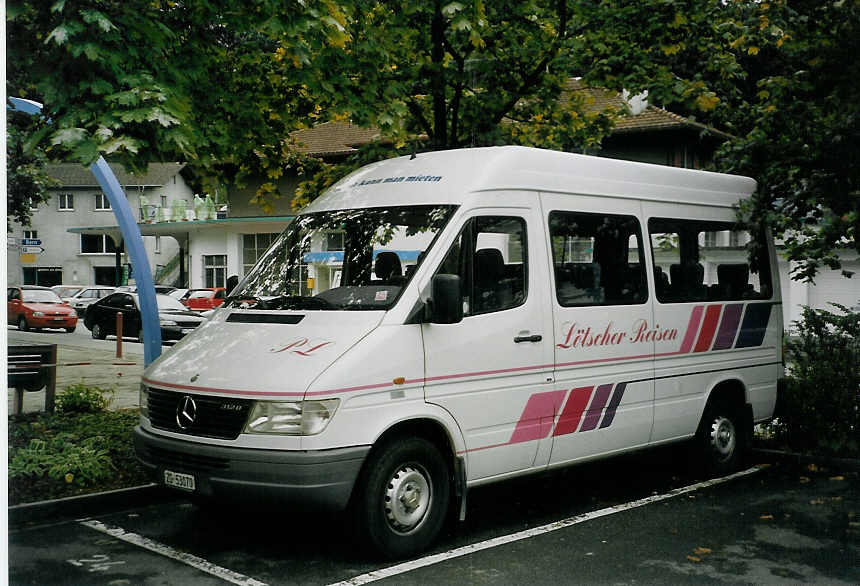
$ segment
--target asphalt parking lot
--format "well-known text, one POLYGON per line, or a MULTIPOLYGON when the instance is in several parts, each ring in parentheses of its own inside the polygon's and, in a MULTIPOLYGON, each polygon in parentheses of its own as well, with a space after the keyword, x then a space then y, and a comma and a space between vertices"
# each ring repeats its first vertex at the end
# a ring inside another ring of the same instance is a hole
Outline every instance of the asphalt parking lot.
POLYGON ((279 510, 254 510, 237 505, 202 509, 180 499, 138 504, 81 518, 51 519, 12 525, 9 538, 9 575, 11 584, 361 584, 375 582, 394 584, 705 584, 860 584, 860 545, 858 473, 764 461, 732 477, 705 480, 686 474, 680 449, 663 449, 472 490, 466 522, 453 522, 433 548, 418 559, 394 562, 375 559, 352 539, 347 518, 279 510))

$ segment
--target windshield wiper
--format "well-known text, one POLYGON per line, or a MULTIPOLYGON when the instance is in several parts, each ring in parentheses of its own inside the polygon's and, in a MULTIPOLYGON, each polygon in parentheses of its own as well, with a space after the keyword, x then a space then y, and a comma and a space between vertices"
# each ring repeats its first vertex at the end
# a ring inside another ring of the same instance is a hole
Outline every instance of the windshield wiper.
POLYGON ((248 303, 248 307, 253 307, 266 310, 285 309, 298 309, 317 310, 338 309, 335 305, 323 299, 315 297, 289 296, 280 296, 269 298, 263 298, 251 295, 241 295, 232 296, 225 298, 225 305, 232 302, 236 307, 241 307, 248 303))

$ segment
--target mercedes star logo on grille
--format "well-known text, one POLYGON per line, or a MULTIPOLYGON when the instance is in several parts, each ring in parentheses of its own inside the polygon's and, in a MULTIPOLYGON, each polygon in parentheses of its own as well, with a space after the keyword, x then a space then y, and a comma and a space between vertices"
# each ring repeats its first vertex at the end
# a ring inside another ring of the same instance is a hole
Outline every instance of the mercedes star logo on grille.
POLYGON ((183 430, 186 430, 194 424, 197 414, 197 407, 195 402, 191 396, 186 395, 181 398, 177 406, 176 413, 176 421, 179 428, 183 430))

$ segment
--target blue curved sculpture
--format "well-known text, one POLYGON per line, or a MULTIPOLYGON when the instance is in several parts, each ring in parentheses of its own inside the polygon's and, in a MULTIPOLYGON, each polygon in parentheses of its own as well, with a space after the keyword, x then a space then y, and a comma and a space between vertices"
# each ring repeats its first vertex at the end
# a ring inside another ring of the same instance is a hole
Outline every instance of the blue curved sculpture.
MULTIPOLYGON (((122 234, 126 249, 133 267, 141 267, 134 274, 137 286, 144 340, 144 364, 148 365, 160 356, 162 341, 154 286, 141 234, 126 196, 113 172, 102 156, 91 165, 90 169, 110 202, 122 234)), ((29 114, 41 114, 42 105, 34 101, 13 97, 7 98, 13 109, 29 114)))

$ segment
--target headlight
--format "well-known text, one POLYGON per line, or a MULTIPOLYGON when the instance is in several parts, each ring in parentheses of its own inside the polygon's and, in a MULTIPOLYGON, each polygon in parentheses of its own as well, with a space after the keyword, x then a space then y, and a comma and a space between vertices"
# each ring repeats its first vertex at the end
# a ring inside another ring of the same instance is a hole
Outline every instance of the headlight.
POLYGON ((174 326, 178 325, 176 321, 170 320, 166 320, 162 319, 161 321, 160 319, 160 325, 163 326, 174 326))
POLYGON ((259 401, 253 404, 244 433, 263 434, 306 435, 321 434, 333 416, 339 404, 339 399, 281 402, 259 401))
POLYGON ((146 387, 141 383, 139 393, 139 402, 140 414, 148 419, 148 392, 146 387))
POLYGON ((44 315, 44 313, 40 311, 34 311, 33 314, 34 317, 43 317, 44 315))

